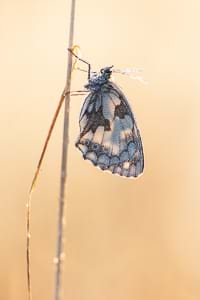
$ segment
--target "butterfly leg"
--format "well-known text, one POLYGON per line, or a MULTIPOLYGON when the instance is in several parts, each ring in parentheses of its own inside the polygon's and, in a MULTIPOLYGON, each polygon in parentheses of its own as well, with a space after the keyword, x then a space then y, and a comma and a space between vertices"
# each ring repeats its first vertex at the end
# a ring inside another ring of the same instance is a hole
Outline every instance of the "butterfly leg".
MULTIPOLYGON (((84 90, 78 90, 76 91, 71 91, 70 95, 73 96, 85 95, 90 91, 84 90)), ((64 92, 64 95, 68 94, 66 93, 68 92, 64 92)))
POLYGON ((88 68, 88 81, 90 79, 91 71, 91 66, 87 61, 82 59, 77 55, 74 53, 72 49, 68 48, 68 51, 75 57, 80 61, 81 61, 86 64, 87 64, 88 68))

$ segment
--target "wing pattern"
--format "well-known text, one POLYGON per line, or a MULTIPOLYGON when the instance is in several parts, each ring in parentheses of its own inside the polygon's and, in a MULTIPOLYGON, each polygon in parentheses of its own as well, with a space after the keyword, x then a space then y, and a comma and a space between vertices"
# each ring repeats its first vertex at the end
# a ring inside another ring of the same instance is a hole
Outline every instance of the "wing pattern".
POLYGON ((97 91, 91 91, 89 95, 86 98, 81 111, 79 120, 80 128, 80 134, 78 139, 76 145, 82 152, 84 159, 90 160, 93 164, 103 170, 106 170, 118 175, 128 177, 136 177, 143 172, 144 164, 144 159, 142 143, 139 130, 132 112, 127 100, 125 96, 116 84, 110 81, 101 86, 101 88, 97 91))

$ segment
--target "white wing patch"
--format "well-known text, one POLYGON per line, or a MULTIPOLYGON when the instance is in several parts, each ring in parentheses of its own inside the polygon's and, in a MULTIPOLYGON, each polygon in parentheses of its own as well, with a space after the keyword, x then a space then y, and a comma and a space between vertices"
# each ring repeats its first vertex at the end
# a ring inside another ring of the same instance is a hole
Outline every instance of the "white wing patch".
POLYGON ((100 144, 102 143, 103 136, 104 132, 104 128, 103 126, 99 126, 95 132, 92 139, 93 143, 100 144))
POLYGON ((102 101, 103 102, 102 105, 103 114, 104 118, 110 120, 108 121, 113 121, 114 117, 115 105, 113 102, 112 100, 111 102, 110 95, 108 94, 104 94, 102 98, 103 98, 102 101))
POLYGON ((144 165, 144 161, 142 143, 139 131, 135 120, 127 100, 126 98, 117 86, 110 81, 103 85, 103 88, 96 91, 92 91, 86 98, 82 108, 79 121, 80 125, 80 135, 76 144, 76 145, 82 152, 84 159, 91 161, 94 165, 118 175, 128 177, 136 177, 143 172, 144 165))

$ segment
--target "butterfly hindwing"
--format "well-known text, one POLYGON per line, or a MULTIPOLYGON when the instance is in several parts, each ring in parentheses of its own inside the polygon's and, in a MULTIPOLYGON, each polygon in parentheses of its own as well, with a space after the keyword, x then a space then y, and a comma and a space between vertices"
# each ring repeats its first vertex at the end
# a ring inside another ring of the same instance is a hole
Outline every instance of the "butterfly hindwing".
POLYGON ((97 91, 91 91, 89 95, 86 98, 81 111, 79 120, 80 128, 80 135, 76 144, 83 154, 83 158, 90 160, 95 165, 99 167, 103 170, 107 170, 115 174, 128 177, 136 177, 143 172, 144 162, 142 143, 139 130, 132 112, 127 100, 125 96, 122 92, 113 82, 110 81, 105 84, 97 91))

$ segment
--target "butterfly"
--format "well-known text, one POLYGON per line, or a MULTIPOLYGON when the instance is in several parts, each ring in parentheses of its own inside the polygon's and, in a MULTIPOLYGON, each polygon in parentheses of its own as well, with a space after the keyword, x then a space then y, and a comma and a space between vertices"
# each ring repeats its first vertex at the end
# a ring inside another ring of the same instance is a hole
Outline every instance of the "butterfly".
POLYGON ((126 97, 120 88, 111 80, 112 70, 113 66, 101 69, 99 73, 88 76, 88 82, 85 87, 89 93, 85 100, 81 110, 79 119, 80 133, 75 146, 82 152, 83 158, 92 162, 96 166, 104 171, 108 171, 114 174, 127 177, 137 177, 143 172, 144 166, 144 158, 142 142, 139 129, 138 129, 136 121, 126 97))

